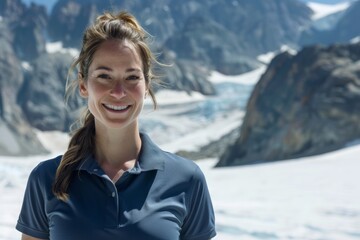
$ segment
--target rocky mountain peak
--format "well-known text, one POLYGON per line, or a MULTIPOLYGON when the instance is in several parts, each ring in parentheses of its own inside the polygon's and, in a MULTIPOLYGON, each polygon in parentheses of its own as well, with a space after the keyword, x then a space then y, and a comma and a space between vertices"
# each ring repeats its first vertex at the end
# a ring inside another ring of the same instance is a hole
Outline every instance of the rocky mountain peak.
POLYGON ((360 62, 360 43, 345 45, 334 45, 329 47, 317 46, 306 47, 295 56, 285 53, 279 55, 273 59, 268 68, 257 84, 249 100, 240 136, 231 147, 226 150, 217 166, 238 165, 260 163, 275 161, 317 154, 343 147, 348 143, 357 139, 360 135, 360 128, 358 124, 360 117, 360 62))

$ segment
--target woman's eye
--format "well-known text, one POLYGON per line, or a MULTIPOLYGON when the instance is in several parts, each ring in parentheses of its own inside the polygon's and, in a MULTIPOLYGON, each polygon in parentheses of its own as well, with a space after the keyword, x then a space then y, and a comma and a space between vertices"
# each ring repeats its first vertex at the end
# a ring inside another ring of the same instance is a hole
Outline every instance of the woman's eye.
POLYGON ((131 76, 130 76, 126 79, 129 80, 138 80, 140 77, 133 75, 131 76))
POLYGON ((99 76, 98 74, 98 78, 103 79, 110 79, 110 76, 107 74, 100 74, 99 76))

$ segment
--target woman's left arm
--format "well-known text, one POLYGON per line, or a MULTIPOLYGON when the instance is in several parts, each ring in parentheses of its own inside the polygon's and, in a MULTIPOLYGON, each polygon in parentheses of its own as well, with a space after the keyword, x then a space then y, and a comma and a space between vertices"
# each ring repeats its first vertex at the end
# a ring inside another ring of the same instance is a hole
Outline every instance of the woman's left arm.
POLYGON ((207 185, 204 174, 197 165, 192 179, 189 183, 189 192, 187 192, 186 200, 188 204, 187 205, 188 212, 183 224, 181 234, 181 239, 190 239, 194 238, 199 239, 204 239, 204 240, 213 238, 216 234, 215 227, 215 216, 211 199, 207 185))

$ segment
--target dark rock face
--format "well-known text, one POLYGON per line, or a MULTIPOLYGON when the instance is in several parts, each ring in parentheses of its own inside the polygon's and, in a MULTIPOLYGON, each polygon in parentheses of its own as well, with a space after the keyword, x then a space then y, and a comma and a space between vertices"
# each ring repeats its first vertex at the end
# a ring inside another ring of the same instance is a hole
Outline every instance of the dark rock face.
MULTIPOLYGON (((25 81, 18 95, 18 103, 22 108, 30 124, 34 127, 41 130, 50 130, 69 131, 69 123, 73 122, 76 117, 72 113, 67 111, 66 105, 64 101, 65 88, 68 71, 73 60, 71 56, 67 54, 56 53, 54 54, 44 54, 35 61, 32 66, 32 70, 25 75, 26 76, 25 81)), ((75 102, 74 108, 80 107, 80 102, 75 102)))
POLYGON ((163 67, 161 72, 157 73, 160 78, 160 84, 155 86, 155 91, 162 89, 170 89, 189 92, 190 95, 193 90, 199 92, 205 95, 212 95, 216 94, 215 88, 212 83, 207 80, 210 75, 207 65, 203 65, 198 62, 184 59, 177 59, 173 52, 162 49, 161 51, 162 53, 159 59, 160 62, 168 65, 163 67))
POLYGON ((61 0, 55 5, 51 15, 48 29, 50 37, 55 41, 63 41, 66 46, 79 47, 83 30, 94 18, 97 13, 110 9, 114 10, 125 9, 133 13, 150 33, 156 37, 156 43, 161 45, 167 41, 167 46, 178 55, 189 60, 200 60, 211 64, 217 69, 228 74, 237 74, 254 68, 257 64, 254 57, 262 53, 279 49, 283 44, 296 45, 300 33, 300 29, 310 25, 311 10, 302 3, 295 0, 284 1, 280 0, 270 0, 266 1, 256 0, 237 0, 233 1, 205 0, 180 1, 174 0, 138 1, 111 1, 112 5, 108 1, 96 0, 87 1, 81 0, 61 0))
POLYGON ((13 45, 16 53, 18 57, 22 59, 27 61, 32 60, 36 58, 46 51, 45 48, 46 41, 45 38, 44 29, 46 28, 47 20, 47 16, 45 7, 31 4, 31 6, 25 10, 21 17, 19 18, 14 27, 13 33, 14 35, 13 45))
POLYGON ((210 7, 210 15, 212 19, 227 28, 237 36, 238 43, 251 57, 263 53, 279 49, 284 44, 294 46, 299 38, 301 31, 300 29, 306 27, 311 23, 310 18, 312 12, 307 6, 300 2, 292 0, 288 1, 276 0, 265 1, 259 0, 239 0, 235 1, 213 1, 214 4, 210 7))
MULTIPOLYGON (((18 59, 13 51, 10 43, 4 38, 0 38, 0 137, 0 153, 6 155, 18 155, 37 154, 46 152, 45 150, 37 139, 32 129, 25 119, 21 109, 16 103, 16 97, 19 87, 23 84, 23 79, 21 63, 18 59)), ((1 34, 7 35, 7 27, 0 22, 1 34)))
POLYGON ((0 2, 0 16, 1 16, 7 21, 11 23, 14 22, 16 22, 24 12, 26 8, 26 6, 20 1, 22 0, 3 0, 1 1, 0 2))
POLYGON ((7 36, 1 33, 1 37, 5 37, 11 44, 18 58, 28 61, 33 59, 45 52, 45 34, 44 29, 46 26, 47 16, 45 7, 31 3, 30 7, 26 7, 20 0, 5 0, 0 2, 0 15, 4 24, 12 31, 9 31, 7 36))
POLYGON ((358 22, 360 14, 360 1, 357 1, 353 3, 353 4, 344 14, 343 16, 338 22, 333 32, 334 37, 336 37, 336 42, 347 42, 353 38, 356 37, 360 36, 360 28, 359 24, 355 24, 353 23, 358 22))
POLYGON ((303 32, 303 33, 299 40, 299 44, 302 46, 314 44, 323 44, 346 43, 352 39, 356 37, 360 36, 360 24, 353 24, 359 21, 360 11, 360 1, 355 1, 341 16, 334 27, 332 29, 325 31, 318 30, 314 28, 311 28, 303 32))
POLYGON ((166 42, 165 46, 174 51, 176 58, 183 59, 192 59, 192 61, 196 62, 228 75, 234 75, 243 73, 259 67, 260 64, 246 55, 238 43, 234 34, 212 20, 201 16, 197 16, 195 17, 190 17, 186 23, 183 30, 176 34, 166 42))
MULTIPOLYGON (((14 111, 13 106, 16 102, 16 93, 19 87, 23 82, 23 77, 22 72, 21 63, 15 55, 9 42, 4 39, 0 38, 0 72, 1 102, 2 103, 1 110, 1 115, 7 122, 11 122, 13 115, 14 111)), ((8 29, 4 26, 0 28, 5 33, 8 29)))
POLYGON ((63 0, 57 2, 54 7, 51 15, 49 19, 48 30, 51 40, 56 41, 62 41, 65 47, 69 47, 80 48, 81 44, 82 36, 84 29, 94 20, 97 9, 95 4, 93 2, 95 1, 83 1, 63 0))
POLYGON ((337 45, 325 48, 317 46, 305 48, 295 56, 284 53, 277 56, 271 63, 269 67, 256 86, 248 102, 246 115, 241 130, 240 136, 234 144, 226 150, 217 166, 239 165, 261 163, 305 156, 322 153, 342 147, 348 143, 359 138, 360 134, 360 43, 349 45, 337 45))

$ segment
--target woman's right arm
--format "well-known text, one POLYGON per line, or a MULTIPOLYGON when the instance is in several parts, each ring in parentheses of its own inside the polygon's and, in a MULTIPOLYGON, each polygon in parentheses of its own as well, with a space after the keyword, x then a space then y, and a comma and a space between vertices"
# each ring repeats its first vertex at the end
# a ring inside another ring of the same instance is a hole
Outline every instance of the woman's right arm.
POLYGON ((47 214, 45 207, 47 200, 51 194, 52 174, 56 172, 51 169, 54 164, 53 160, 49 160, 41 163, 31 171, 26 188, 24 195, 23 203, 21 209, 18 220, 16 225, 16 229, 22 233, 21 238, 23 240, 32 240, 49 239, 50 234, 49 229, 48 222, 49 222, 47 214))
POLYGON ((41 239, 32 237, 28 235, 24 234, 22 234, 22 236, 21 240, 43 240, 41 239))

